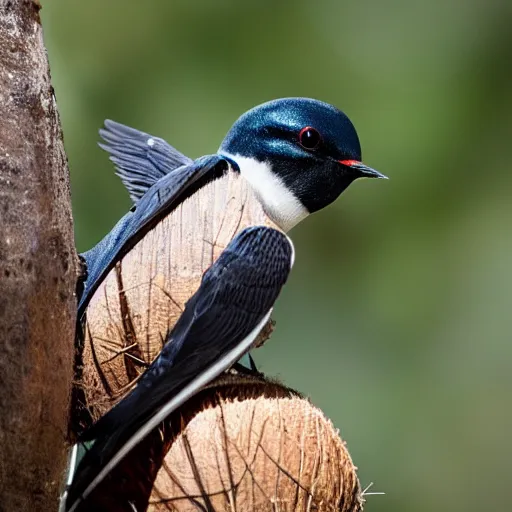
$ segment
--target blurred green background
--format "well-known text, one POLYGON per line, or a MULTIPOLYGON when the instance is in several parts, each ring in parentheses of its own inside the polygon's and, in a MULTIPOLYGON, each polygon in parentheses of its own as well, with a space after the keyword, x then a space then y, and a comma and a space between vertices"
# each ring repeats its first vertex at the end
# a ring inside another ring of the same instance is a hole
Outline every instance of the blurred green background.
POLYGON ((271 341, 256 356, 264 371, 309 395, 339 427, 357 465, 363 486, 375 481, 374 489, 387 495, 368 497, 367 511, 510 510, 512 351, 512 200, 511 146, 512 130, 512 3, 497 0, 365 1, 182 1, 46 0, 41 13, 70 164, 77 245, 82 252, 100 239, 129 207, 129 199, 106 156, 96 145, 98 129, 108 117, 163 137, 191 157, 214 152, 234 120, 247 109, 266 100, 286 96, 311 96, 337 105, 353 119, 361 138, 365 162, 390 176, 389 182, 362 180, 351 187, 336 204, 306 220, 291 232, 298 252, 294 271, 276 309, 277 329, 271 341))

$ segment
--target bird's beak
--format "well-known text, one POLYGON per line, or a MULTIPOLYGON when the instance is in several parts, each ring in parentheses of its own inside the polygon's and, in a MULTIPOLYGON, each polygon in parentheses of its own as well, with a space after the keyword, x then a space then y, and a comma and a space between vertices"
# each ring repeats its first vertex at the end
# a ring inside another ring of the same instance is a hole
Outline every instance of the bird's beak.
POLYGON ((379 172, 372 168, 367 166, 360 162, 356 160, 340 160, 339 163, 354 170, 360 177, 388 179, 388 177, 379 172))

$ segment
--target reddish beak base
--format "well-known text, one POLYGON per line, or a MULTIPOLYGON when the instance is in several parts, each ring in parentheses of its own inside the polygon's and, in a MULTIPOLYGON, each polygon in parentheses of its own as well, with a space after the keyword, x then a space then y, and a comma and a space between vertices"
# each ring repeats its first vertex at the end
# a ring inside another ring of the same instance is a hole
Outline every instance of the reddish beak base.
POLYGON ((339 163, 348 167, 351 167, 357 165, 362 163, 356 160, 340 160, 339 163))
POLYGON ((374 169, 365 165, 359 161, 355 160, 340 160, 339 163, 343 165, 352 169, 362 177, 388 179, 387 177, 374 169))

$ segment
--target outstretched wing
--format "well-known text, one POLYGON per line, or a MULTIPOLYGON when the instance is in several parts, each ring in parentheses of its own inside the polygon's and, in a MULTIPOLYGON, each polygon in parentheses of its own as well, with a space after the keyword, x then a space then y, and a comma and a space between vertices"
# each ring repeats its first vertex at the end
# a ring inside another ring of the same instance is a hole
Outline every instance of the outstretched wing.
POLYGON ((235 237, 212 266, 205 272, 200 287, 187 303, 184 312, 169 335, 167 343, 161 353, 144 374, 134 390, 84 434, 82 442, 94 440, 94 444, 78 466, 75 478, 69 490, 66 510, 73 511, 84 502, 94 489, 131 449, 178 407, 205 385, 233 364, 250 349, 259 332, 268 320, 274 303, 286 281, 293 262, 293 247, 288 237, 279 231, 265 227, 252 227, 244 230, 235 237))
POLYGON ((105 142, 98 145, 110 154, 110 159, 115 165, 116 173, 121 179, 127 189, 134 204, 159 180, 167 174, 184 165, 190 165, 192 160, 178 151, 164 140, 111 120, 104 120, 105 127, 99 130, 100 135, 105 142))
POLYGON ((82 317, 92 295, 102 280, 120 258, 126 254, 159 220, 175 208, 179 202, 205 181, 219 177, 228 167, 228 161, 219 155, 211 155, 197 159, 190 164, 179 168, 161 178, 142 196, 135 207, 119 220, 115 227, 92 249, 82 254, 87 266, 87 276, 84 282, 82 295, 79 300, 78 319, 82 317))

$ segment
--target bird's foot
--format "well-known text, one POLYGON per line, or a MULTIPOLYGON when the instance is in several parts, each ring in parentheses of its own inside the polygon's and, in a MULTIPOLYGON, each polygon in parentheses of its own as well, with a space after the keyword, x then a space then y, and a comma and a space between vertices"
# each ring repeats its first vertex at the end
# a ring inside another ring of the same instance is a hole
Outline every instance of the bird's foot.
POLYGON ((237 374, 253 376, 261 377, 263 374, 258 371, 256 364, 249 352, 243 358, 232 366, 231 370, 237 373, 237 374))

